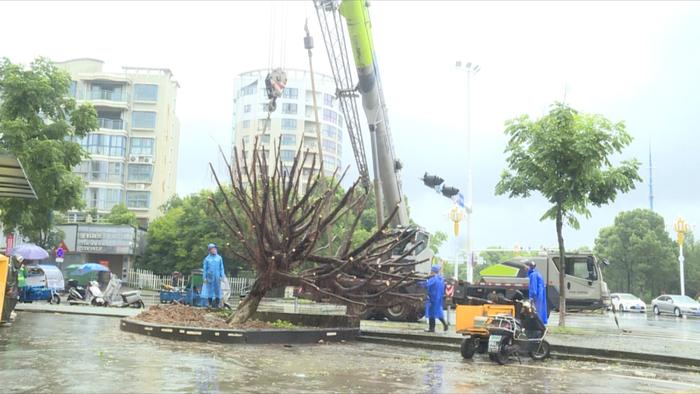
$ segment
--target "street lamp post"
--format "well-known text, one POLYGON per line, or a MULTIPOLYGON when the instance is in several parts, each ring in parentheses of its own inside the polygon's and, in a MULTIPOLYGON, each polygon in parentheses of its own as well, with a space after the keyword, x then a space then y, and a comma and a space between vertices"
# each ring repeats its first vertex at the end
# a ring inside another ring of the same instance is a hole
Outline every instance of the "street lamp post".
POLYGON ((463 66, 461 61, 456 61, 456 68, 466 71, 466 115, 467 119, 466 123, 467 143, 467 201, 465 209, 466 211, 466 245, 467 279, 469 283, 473 282, 473 261, 472 228, 471 217, 473 210, 472 158, 471 155, 471 109, 470 84, 472 74, 477 74, 480 70, 480 66, 472 63, 468 62, 463 66))
POLYGON ((683 219, 679 217, 674 224, 674 229, 677 234, 677 242, 679 246, 679 250, 680 278, 680 283, 681 295, 685 295, 684 274, 684 261, 683 246, 685 235, 689 232, 690 228, 688 224, 683 219))

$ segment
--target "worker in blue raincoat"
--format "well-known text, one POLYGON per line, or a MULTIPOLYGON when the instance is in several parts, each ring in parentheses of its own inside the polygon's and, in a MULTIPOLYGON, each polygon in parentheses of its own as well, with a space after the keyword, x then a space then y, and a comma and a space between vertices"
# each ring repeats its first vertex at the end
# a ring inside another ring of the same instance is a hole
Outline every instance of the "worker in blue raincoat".
POLYGON ((440 320, 443 325, 444 330, 448 331, 448 325, 444 318, 443 302, 445 291, 445 285, 443 277, 440 274, 440 265, 436 265, 431 268, 430 278, 426 281, 420 282, 421 286, 426 287, 427 291, 427 297, 425 303, 425 313, 429 323, 429 327, 425 332, 435 332, 436 319, 440 320))
POLYGON ((203 283, 201 297, 208 300, 208 305, 216 308, 220 307, 220 302, 222 298, 221 280, 225 277, 224 266, 222 258, 218 253, 216 244, 211 243, 207 245, 209 253, 203 261, 203 283))
POLYGON ((548 319, 547 314, 547 305, 545 285, 542 275, 536 270, 536 265, 534 261, 529 261, 527 264, 529 268, 528 272, 529 282, 529 298, 535 307, 537 313, 544 324, 547 324, 548 319))

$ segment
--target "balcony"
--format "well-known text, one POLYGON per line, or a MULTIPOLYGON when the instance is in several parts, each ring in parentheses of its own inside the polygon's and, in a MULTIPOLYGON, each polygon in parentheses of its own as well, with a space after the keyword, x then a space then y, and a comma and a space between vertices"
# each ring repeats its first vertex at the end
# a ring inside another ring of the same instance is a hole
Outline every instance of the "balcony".
POLYGON ((129 97, 126 91, 122 89, 105 89, 99 88, 93 85, 92 89, 88 89, 78 93, 78 100, 85 100, 90 101, 93 105, 98 106, 126 109, 128 108, 129 97))
POLYGON ((98 119, 99 128, 111 131, 124 131, 125 129, 124 125, 124 121, 121 119, 99 118, 98 119))

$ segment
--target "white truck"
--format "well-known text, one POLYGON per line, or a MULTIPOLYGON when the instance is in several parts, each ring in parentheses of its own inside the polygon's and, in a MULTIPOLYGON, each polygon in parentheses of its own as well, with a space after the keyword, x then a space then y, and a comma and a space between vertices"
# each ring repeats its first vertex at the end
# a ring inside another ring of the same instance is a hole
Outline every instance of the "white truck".
MULTIPOLYGON (((488 267, 481 271, 481 280, 475 284, 461 283, 456 287, 453 302, 457 304, 469 303, 468 297, 488 299, 495 293, 511 299, 518 290, 527 298, 528 292, 529 280, 527 275, 528 269, 524 262, 533 261, 546 282, 547 302, 549 310, 557 309, 559 302, 559 255, 552 253, 539 256, 518 258, 488 267)), ((607 260, 600 261, 592 254, 567 254, 565 280, 567 310, 592 310, 606 307, 610 302, 610 295, 608 287, 603 278, 603 273, 600 264, 607 264, 607 260)))

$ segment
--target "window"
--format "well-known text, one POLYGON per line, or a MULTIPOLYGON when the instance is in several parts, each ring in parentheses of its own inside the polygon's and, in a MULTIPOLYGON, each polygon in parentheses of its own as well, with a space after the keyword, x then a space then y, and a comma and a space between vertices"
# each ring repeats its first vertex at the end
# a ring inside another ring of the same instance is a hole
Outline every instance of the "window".
POLYGON ((154 129, 156 125, 156 113, 149 111, 132 111, 132 128, 141 128, 154 129))
POLYGON ((154 148, 155 140, 152 138, 148 138, 132 137, 130 141, 131 144, 130 149, 130 154, 135 155, 154 155, 154 148))
POLYGON ((269 111, 269 104, 267 103, 264 103, 260 104, 260 111, 264 113, 270 112, 269 111))
POLYGON ((126 137, 122 136, 113 136, 95 133, 91 133, 87 136, 76 140, 88 153, 100 155, 105 155, 121 157, 125 157, 126 151, 126 137))
POLYGON ((119 183, 123 183, 124 165, 120 162, 96 161, 84 161, 75 170, 75 172, 82 176, 87 182, 98 182, 119 183))
POLYGON ((153 166, 149 164, 128 164, 128 182, 150 183, 152 180, 153 166))
POLYGON ((336 150, 336 143, 332 141, 324 139, 323 142, 323 146, 324 152, 335 154, 336 150))
POLYGON ((313 137, 304 137, 303 140, 303 144, 305 148, 316 148, 317 146, 317 139, 313 137))
POLYGON ((267 145, 269 145, 270 141, 270 135, 268 134, 264 134, 260 136, 260 140, 262 144, 267 145))
POLYGON ((325 166, 330 167, 334 169, 336 165, 336 162, 334 158, 333 157, 329 157, 324 155, 323 159, 324 163, 325 166))
POLYGON ((282 113, 287 114, 297 114, 297 104, 295 103, 283 103, 282 106, 282 113))
POLYGON ((239 97, 241 96, 252 95, 256 93, 257 89, 257 81, 256 81, 240 89, 239 93, 239 97))
POLYGON ((106 211, 110 210, 113 206, 122 202, 122 189, 106 188, 89 188, 85 190, 85 200, 88 208, 92 209, 93 208, 100 210, 106 211))
POLYGON ((324 105, 330 107, 332 107, 333 103, 333 96, 328 94, 324 94, 324 105))
POLYGON ((295 119, 282 119, 281 122, 281 126, 283 130, 295 130, 297 127, 297 120, 295 119))
POLYGON ((336 124, 337 122, 337 113, 334 111, 328 109, 324 109, 323 112, 323 120, 330 123, 336 124))
POLYGON ((282 134, 281 137, 281 145, 295 145, 296 143, 296 135, 292 134, 282 134))
POLYGON ((292 88, 288 87, 283 90, 283 94, 282 97, 286 99, 297 99, 298 97, 298 89, 296 88, 292 88))
MULTIPOLYGON (((566 263, 566 274, 574 276, 582 279, 591 280, 597 280, 598 278, 593 257, 589 257, 585 258, 567 258, 566 263)), ((559 267, 559 258, 554 258, 557 267, 559 267)))
POLYGON ((243 110, 244 113, 249 113, 251 110, 252 105, 250 104, 245 104, 243 110))
POLYGON ((250 129, 251 122, 249 121, 251 120, 244 120, 242 123, 243 130, 244 129, 250 129))
POLYGON ((323 133, 324 136, 329 138, 334 139, 336 138, 336 130, 333 126, 327 125, 323 125, 322 129, 323 133))
POLYGON ((158 85, 148 84, 134 84, 134 101, 146 101, 153 102, 157 101, 158 93, 158 85))
POLYGON ((342 114, 338 114, 338 120, 337 125, 342 128, 343 124, 343 118, 342 114))
POLYGON ((71 81, 69 87, 69 95, 74 98, 76 97, 77 93, 77 81, 71 81))
POLYGON ((269 120, 267 119, 259 119, 258 122, 258 131, 264 131, 268 129, 269 129, 269 120))
POLYGON ((150 192, 146 191, 127 191, 126 198, 126 204, 128 208, 149 208, 150 204, 150 192))
POLYGON ((90 88, 89 98, 93 100, 121 101, 125 101, 126 97, 123 93, 121 85, 107 84, 93 84, 90 88))
POLYGON ((242 141, 243 145, 249 145, 250 141, 250 136, 248 135, 242 137, 242 141))
POLYGON ((293 161, 295 157, 295 153, 297 153, 293 150, 283 149, 281 150, 280 151, 280 157, 282 161, 293 161))

